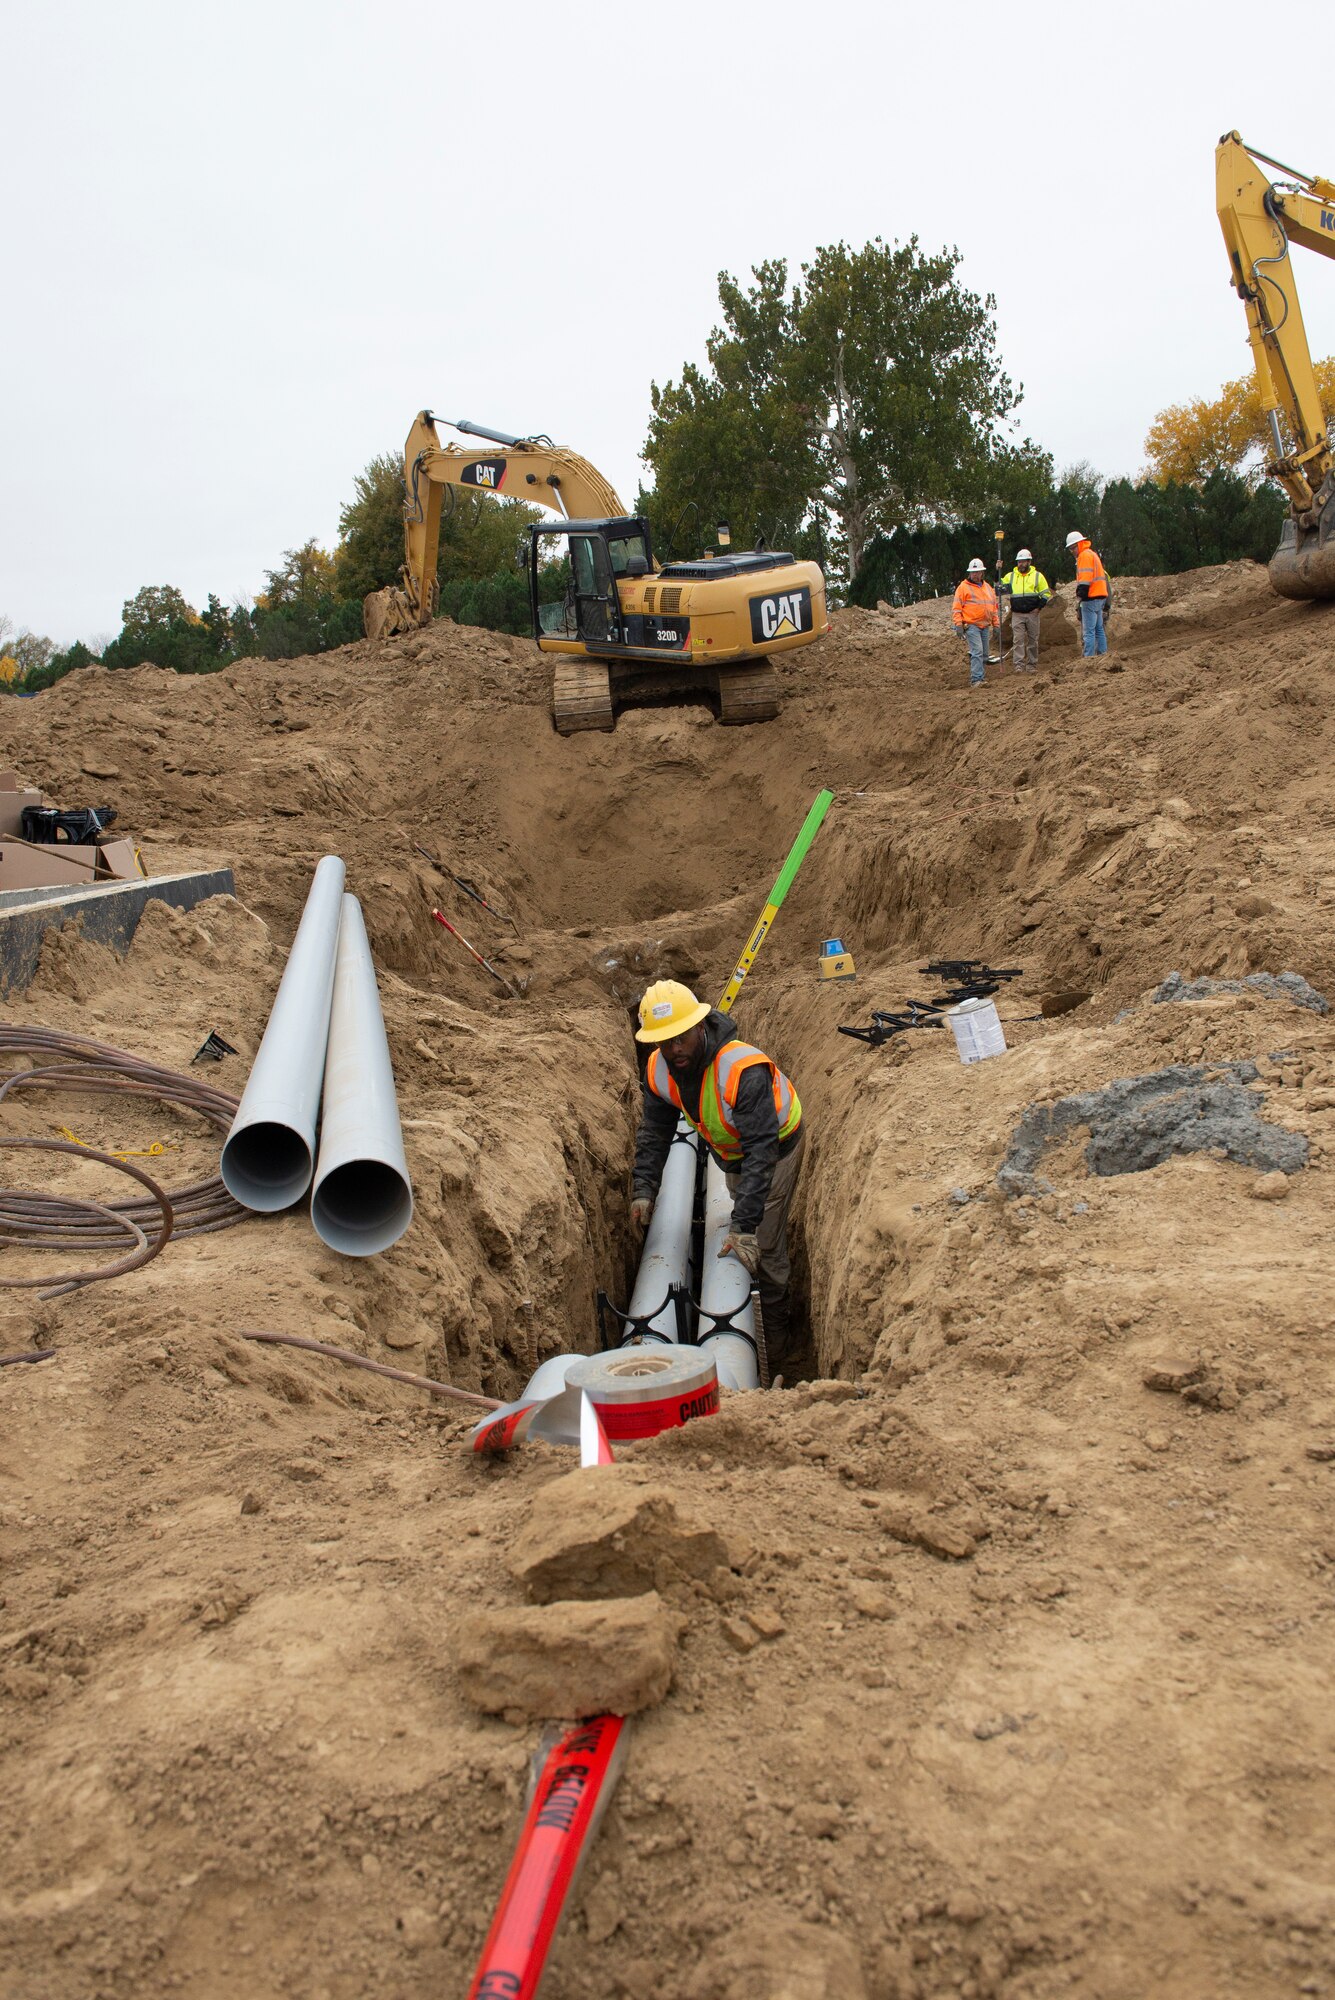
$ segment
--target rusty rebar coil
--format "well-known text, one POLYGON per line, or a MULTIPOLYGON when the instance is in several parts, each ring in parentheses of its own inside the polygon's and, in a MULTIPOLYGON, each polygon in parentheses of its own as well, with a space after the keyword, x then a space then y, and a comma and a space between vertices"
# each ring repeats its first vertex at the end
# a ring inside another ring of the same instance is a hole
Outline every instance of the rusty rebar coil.
MULTIPOLYGON (((4 1141, 37 1145, 122 1167, 149 1192, 125 1202, 105 1204, 33 1190, 0 1190, 0 1243, 35 1249, 100 1251, 120 1249, 128 1233, 137 1244, 129 1262, 124 1257, 89 1274, 69 1274, 68 1279, 0 1280, 0 1285, 56 1285, 61 1292, 135 1267, 158 1254, 170 1235, 185 1237, 220 1231, 249 1218, 250 1212, 234 1200, 216 1174, 178 1189, 166 1189, 144 1172, 95 1149, 65 1141, 4 1141), (160 1228, 164 1201, 171 1220, 165 1232, 160 1228)), ((201 1116, 224 1134, 230 1129, 239 1098, 192 1075, 167 1069, 121 1050, 61 1030, 0 1026, 0 1056, 28 1056, 33 1066, 16 1070, 0 1083, 0 1102, 21 1091, 79 1092, 104 1091, 151 1098, 201 1116)))
MULTIPOLYGON (((87 1271, 66 1272, 29 1278, 0 1277, 0 1288, 43 1288, 39 1295, 46 1301, 93 1283, 120 1276, 149 1262, 160 1253, 172 1234, 173 1210, 167 1194, 151 1177, 127 1161, 72 1141, 26 1137, 0 1137, 0 1147, 64 1152, 101 1163, 129 1174, 146 1188, 159 1209, 162 1227, 151 1242, 137 1224, 120 1214, 115 1217, 120 1227, 133 1233, 139 1240, 134 1252, 112 1263, 87 1271)), ((30 1247, 45 1247, 41 1227, 33 1224, 22 1239, 30 1247)), ((64 1200, 59 1205, 64 1209, 96 1207, 107 1213, 101 1204, 64 1200)), ((0 1195, 0 1216, 2 1220, 4 1198, 0 1195)))

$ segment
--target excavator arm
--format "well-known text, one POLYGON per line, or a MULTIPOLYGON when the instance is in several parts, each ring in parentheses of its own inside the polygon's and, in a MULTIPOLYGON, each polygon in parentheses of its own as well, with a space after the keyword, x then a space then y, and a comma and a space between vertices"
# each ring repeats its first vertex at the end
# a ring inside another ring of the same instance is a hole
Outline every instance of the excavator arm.
POLYGON ((1249 148, 1235 131, 1222 137, 1216 151, 1217 209, 1231 264, 1233 286, 1244 303, 1261 402, 1269 421, 1274 452, 1265 469, 1287 490, 1292 514, 1269 573, 1280 594, 1300 598, 1335 597, 1335 464, 1289 256, 1291 242, 1335 258, 1335 182, 1299 173, 1249 148), (1276 168, 1286 179, 1272 183, 1264 168, 1276 168))
POLYGON ((607 518, 625 515, 618 493, 591 464, 575 453, 554 446, 545 438, 520 439, 460 420, 453 428, 483 441, 479 446, 441 445, 433 413, 422 410, 414 421, 404 448, 404 486, 405 561, 401 574, 402 587, 376 592, 365 601, 366 633, 374 639, 429 623, 436 610, 436 576, 444 487, 453 486, 472 493, 518 499, 554 510, 570 518, 607 518))

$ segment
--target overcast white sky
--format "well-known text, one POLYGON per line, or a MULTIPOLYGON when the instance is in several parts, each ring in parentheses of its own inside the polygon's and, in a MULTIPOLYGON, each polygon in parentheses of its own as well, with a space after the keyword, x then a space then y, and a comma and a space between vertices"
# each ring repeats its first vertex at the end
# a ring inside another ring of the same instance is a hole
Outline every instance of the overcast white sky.
MULTIPOLYGON (((93 0, 9 1, 0 24, 4 308, 0 323, 0 612, 63 643, 117 630, 121 603, 144 583, 175 583, 193 602, 255 594, 284 551, 314 535, 331 548, 355 474, 376 452, 398 448, 418 408, 552 437, 590 457, 632 499, 654 380, 699 357, 717 314, 716 274, 780 255, 795 269, 820 243, 876 236, 959 246, 965 283, 997 295, 1000 353, 1025 392, 1021 425, 1057 458, 1134 475, 1153 414, 1249 368, 1242 307, 1232 295, 1214 210, 1213 145, 1226 128, 1305 171, 1335 173, 1335 127, 1327 158, 1309 158, 1310 116, 1279 116, 1300 52, 1277 41, 1252 3, 995 6, 842 0, 633 5, 331 0, 93 0)), ((1297 253, 1313 353, 1335 350, 1335 267, 1297 253)))

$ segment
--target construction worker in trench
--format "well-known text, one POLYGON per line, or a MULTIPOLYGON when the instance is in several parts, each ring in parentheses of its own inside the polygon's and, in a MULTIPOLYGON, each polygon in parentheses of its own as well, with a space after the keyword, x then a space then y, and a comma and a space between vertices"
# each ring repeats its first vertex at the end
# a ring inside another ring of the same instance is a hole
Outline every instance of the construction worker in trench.
POLYGON ((640 1001, 637 1041, 652 1046, 643 1081, 643 1103, 633 1171, 631 1217, 639 1231, 647 1228, 680 1115, 700 1133, 723 1169, 734 1204, 731 1229, 718 1254, 735 1256, 758 1285, 770 1367, 781 1365, 790 1342, 789 1258, 785 1225, 804 1150, 801 1103, 790 1081, 764 1052, 735 1038, 729 1017, 700 1000, 681 982, 665 980, 651 984, 640 1001))

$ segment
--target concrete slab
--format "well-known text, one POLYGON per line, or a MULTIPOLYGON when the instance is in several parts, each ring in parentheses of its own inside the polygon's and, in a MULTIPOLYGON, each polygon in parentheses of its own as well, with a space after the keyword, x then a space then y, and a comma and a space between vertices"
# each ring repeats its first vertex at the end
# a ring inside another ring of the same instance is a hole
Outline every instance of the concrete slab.
POLYGON ((0 894, 0 993, 25 989, 30 982, 39 962, 42 937, 47 930, 80 919, 84 936, 125 955, 147 902, 156 899, 184 911, 211 897, 235 893, 233 873, 228 867, 215 870, 126 882, 118 881, 74 889, 65 886, 20 890, 0 894))

